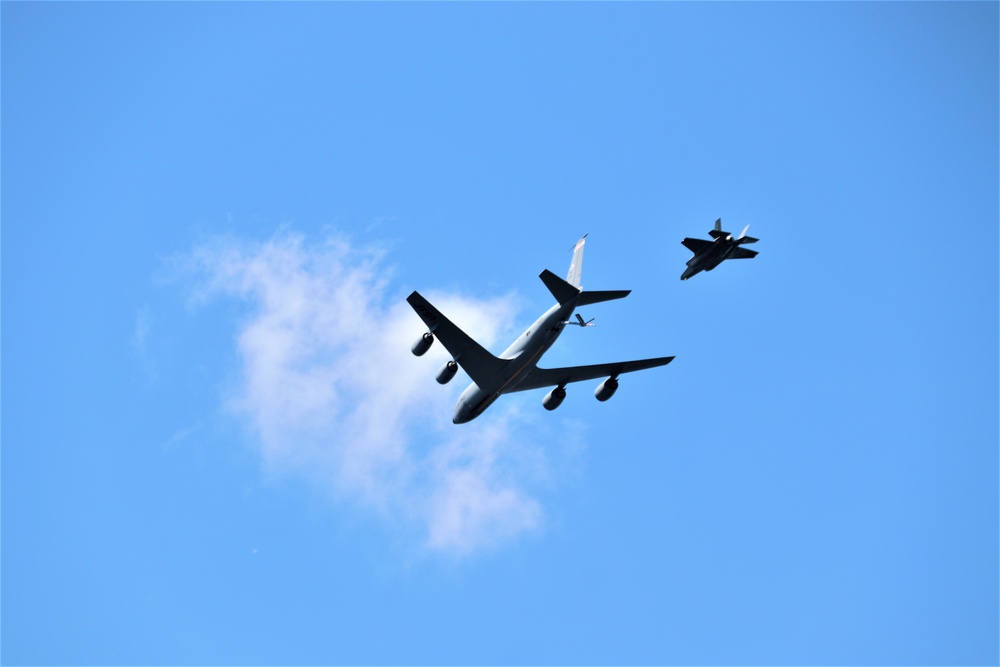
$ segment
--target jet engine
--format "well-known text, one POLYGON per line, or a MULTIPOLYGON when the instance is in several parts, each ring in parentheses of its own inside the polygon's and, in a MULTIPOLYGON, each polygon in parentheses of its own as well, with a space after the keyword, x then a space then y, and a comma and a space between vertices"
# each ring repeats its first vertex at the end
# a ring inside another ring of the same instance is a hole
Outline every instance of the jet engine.
POLYGON ((618 379, 614 377, 610 377, 600 384, 595 391, 595 397, 600 401, 606 401, 614 395, 619 386, 618 379))
POLYGON ((423 334, 423 336, 414 343, 411 348, 412 353, 416 356, 422 356, 428 351, 434 341, 434 337, 432 333, 428 332, 423 334))
POLYGON ((458 364, 453 359, 444 364, 438 372, 436 377, 437 383, 444 385, 451 381, 455 376, 458 369, 458 364))
POLYGON ((542 402, 545 409, 550 411, 554 410, 561 405, 566 396, 566 391, 564 387, 558 386, 552 390, 544 397, 542 402))

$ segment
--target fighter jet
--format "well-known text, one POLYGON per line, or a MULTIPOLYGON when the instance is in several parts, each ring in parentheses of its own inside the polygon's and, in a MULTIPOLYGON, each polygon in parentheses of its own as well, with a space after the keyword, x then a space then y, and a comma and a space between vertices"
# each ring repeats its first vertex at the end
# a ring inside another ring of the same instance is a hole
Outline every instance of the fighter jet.
POLYGON ((715 241, 690 238, 685 238, 681 243, 695 254, 687 263, 687 268, 681 276, 681 281, 686 280, 702 271, 711 271, 726 259, 754 258, 759 252, 742 248, 742 244, 756 243, 759 239, 746 236, 749 225, 745 227, 739 237, 734 240, 730 233, 721 230, 721 218, 715 222, 715 228, 709 232, 715 241))
POLYGON ((543 271, 539 277, 558 302, 542 315, 499 356, 494 356, 452 322, 415 290, 406 299, 429 329, 410 348, 416 357, 425 354, 437 337, 453 357, 438 370, 437 381, 446 385, 454 376, 460 366, 473 381, 462 393, 454 411, 453 422, 459 424, 468 422, 480 415, 503 394, 547 387, 554 387, 543 399, 542 404, 549 411, 556 409, 566 397, 566 384, 605 377, 594 393, 598 401, 606 401, 617 391, 621 374, 665 365, 673 360, 674 356, 583 366, 546 369, 536 365, 540 358, 555 342, 567 324, 585 327, 591 323, 579 317, 575 323, 571 319, 574 309, 578 307, 626 297, 631 291, 583 291, 580 281, 585 237, 576 244, 567 280, 563 280, 548 270, 543 271))

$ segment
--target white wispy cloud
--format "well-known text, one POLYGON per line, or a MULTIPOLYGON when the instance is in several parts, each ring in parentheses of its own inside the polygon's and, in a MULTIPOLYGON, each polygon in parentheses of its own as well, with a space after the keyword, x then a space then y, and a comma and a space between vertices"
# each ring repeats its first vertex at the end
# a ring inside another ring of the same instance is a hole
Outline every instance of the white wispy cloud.
MULTIPOLYGON (((183 259, 184 272, 194 279, 192 295, 199 304, 221 296, 243 300, 251 306, 248 318, 236 324, 235 342, 242 369, 227 406, 246 421, 259 443, 262 461, 268 471, 305 476, 328 487, 343 501, 357 503, 392 523, 418 527, 427 549, 461 556, 494 546, 542 525, 543 510, 531 487, 548 476, 546 454, 532 439, 534 417, 522 417, 514 404, 499 404, 473 424, 457 426, 450 422, 454 401, 468 379, 461 375, 446 389, 434 382, 434 373, 447 357, 439 344, 418 360, 409 348, 425 329, 401 295, 390 292, 384 253, 375 248, 358 246, 334 235, 316 243, 285 229, 266 242, 252 242, 226 236, 198 246, 183 259)), ((425 295, 488 348, 497 341, 501 324, 513 321, 516 300, 510 295, 484 300, 428 290, 425 295)))

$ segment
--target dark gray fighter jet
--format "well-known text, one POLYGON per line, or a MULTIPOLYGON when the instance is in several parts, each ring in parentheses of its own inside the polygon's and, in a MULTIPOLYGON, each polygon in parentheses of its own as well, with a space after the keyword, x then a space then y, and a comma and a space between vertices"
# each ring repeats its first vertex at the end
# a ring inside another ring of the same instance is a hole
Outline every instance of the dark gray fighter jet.
POLYGON ((759 252, 742 248, 742 244, 756 243, 759 239, 746 236, 748 224, 743 230, 739 237, 735 239, 730 233, 721 230, 721 218, 715 222, 715 228, 708 233, 713 237, 714 241, 690 238, 685 238, 681 243, 695 254, 687 263, 687 268, 681 276, 681 280, 686 280, 702 271, 711 271, 726 259, 754 258, 759 252))

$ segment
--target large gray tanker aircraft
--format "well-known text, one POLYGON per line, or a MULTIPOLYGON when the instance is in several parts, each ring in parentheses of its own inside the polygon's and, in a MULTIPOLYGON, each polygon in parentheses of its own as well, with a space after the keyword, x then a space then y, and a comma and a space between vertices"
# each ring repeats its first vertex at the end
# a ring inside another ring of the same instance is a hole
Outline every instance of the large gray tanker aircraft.
POLYGON ((744 244, 756 243, 758 239, 746 236, 749 225, 745 227, 739 237, 734 239, 730 233, 721 230, 721 218, 715 222, 715 228, 708 233, 713 237, 714 241, 690 238, 685 238, 681 243, 695 254, 687 263, 687 268, 680 277, 682 281, 690 278, 703 270, 710 271, 717 267, 721 262, 728 259, 754 258, 759 252, 739 247, 744 244))
POLYGON ((549 369, 539 368, 536 364, 544 353, 552 346, 567 324, 585 326, 591 324, 578 316, 575 322, 570 319, 575 308, 627 296, 631 291, 584 291, 580 283, 585 236, 576 244, 567 280, 563 280, 548 270, 541 272, 540 278, 558 302, 541 316, 498 357, 494 356, 454 324, 415 290, 406 299, 429 328, 412 347, 413 354, 420 356, 427 352, 436 336, 453 357, 438 372, 437 381, 442 384, 449 382, 455 375, 459 366, 471 377, 472 383, 462 393, 455 409, 453 422, 459 424, 468 422, 480 415, 502 394, 546 387, 555 387, 542 399, 543 406, 548 410, 555 410, 566 397, 566 384, 605 377, 594 393, 599 402, 608 400, 619 387, 618 378, 621 374, 665 365, 673 360, 674 356, 632 361, 549 369))

